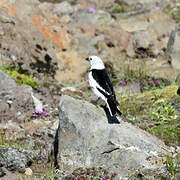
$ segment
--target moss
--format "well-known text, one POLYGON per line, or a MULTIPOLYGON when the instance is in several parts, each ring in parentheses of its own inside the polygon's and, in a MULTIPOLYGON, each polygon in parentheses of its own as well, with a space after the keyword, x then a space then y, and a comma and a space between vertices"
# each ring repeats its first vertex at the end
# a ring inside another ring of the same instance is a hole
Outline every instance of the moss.
POLYGON ((20 71, 19 67, 16 67, 12 68, 7 66, 3 66, 3 68, 1 65, 0 70, 1 70, 8 74, 11 78, 15 80, 18 86, 23 85, 28 85, 32 87, 33 88, 38 88, 38 81, 31 75, 21 74, 20 71))

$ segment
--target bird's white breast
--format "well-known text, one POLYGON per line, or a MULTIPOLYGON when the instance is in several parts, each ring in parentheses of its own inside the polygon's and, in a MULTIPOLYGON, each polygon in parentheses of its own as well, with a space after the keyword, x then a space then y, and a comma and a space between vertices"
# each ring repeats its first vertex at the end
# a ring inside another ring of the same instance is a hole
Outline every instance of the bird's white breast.
POLYGON ((98 97, 99 97, 105 101, 106 101, 106 100, 105 96, 101 93, 99 91, 97 88, 102 89, 93 77, 92 74, 92 72, 89 72, 88 76, 89 82, 89 84, 94 94, 98 97))

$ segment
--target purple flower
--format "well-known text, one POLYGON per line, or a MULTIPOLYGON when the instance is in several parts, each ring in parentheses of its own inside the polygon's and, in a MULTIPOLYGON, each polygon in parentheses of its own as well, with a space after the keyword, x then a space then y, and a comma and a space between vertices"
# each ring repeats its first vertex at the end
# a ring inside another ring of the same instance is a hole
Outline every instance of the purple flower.
POLYGON ((80 178, 85 179, 86 179, 86 175, 81 175, 80 178))
POLYGON ((90 168, 87 168, 87 175, 91 174, 90 173, 90 168))
POLYGON ((152 9, 159 10, 161 8, 158 6, 153 6, 152 9))
POLYGON ((74 176, 72 176, 72 180, 76 180, 76 177, 74 176))
POLYGON ((146 122, 145 120, 144 125, 148 125, 147 126, 149 125, 147 121, 146 122))
POLYGON ((159 86, 160 84, 161 83, 157 80, 154 82, 156 86, 159 86))
POLYGON ((98 173, 98 171, 93 171, 92 173, 95 177, 98 173))
POLYGON ((154 81, 149 81, 148 84, 152 86, 154 85, 154 81))
POLYGON ((152 128, 154 125, 151 123, 149 123, 148 126, 150 128, 152 128))
POLYGON ((43 111, 47 111, 47 109, 44 105, 42 109, 43 111))
POLYGON ((95 9, 91 7, 92 8, 88 8, 88 12, 91 13, 95 13, 97 11, 95 9))
POLYGON ((144 128, 140 125, 138 125, 138 128, 142 129, 144 128))
POLYGON ((118 175, 116 173, 112 173, 112 177, 111 175, 112 178, 118 175))
POLYGON ((127 116, 128 117, 132 116, 128 113, 127 116))
POLYGON ((105 176, 105 178, 106 180, 109 179, 109 176, 105 176))
POLYGON ((121 85, 125 86, 127 84, 126 81, 120 80, 121 85))
POLYGON ((43 113, 39 110, 36 110, 32 113, 39 114, 43 113))
POLYGON ((43 112, 43 114, 45 117, 49 115, 51 113, 47 112, 43 112))

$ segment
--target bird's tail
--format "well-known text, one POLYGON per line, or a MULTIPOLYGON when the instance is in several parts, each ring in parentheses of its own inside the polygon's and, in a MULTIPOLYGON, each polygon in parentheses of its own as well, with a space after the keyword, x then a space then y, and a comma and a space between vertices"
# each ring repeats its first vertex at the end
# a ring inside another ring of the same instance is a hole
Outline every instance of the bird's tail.
POLYGON ((119 109, 118 107, 119 103, 118 102, 111 99, 107 99, 107 105, 109 109, 111 116, 117 115, 116 114, 117 112, 120 117, 122 114, 119 109))

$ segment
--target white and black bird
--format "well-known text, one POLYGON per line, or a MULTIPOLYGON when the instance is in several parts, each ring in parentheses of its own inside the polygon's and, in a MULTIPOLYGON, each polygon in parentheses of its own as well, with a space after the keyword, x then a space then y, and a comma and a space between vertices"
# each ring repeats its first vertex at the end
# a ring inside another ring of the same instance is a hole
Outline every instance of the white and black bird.
POLYGON ((105 101, 106 105, 107 106, 103 106, 104 109, 108 118, 108 122, 111 123, 119 123, 118 119, 116 118, 117 114, 121 115, 122 114, 118 108, 119 103, 117 102, 115 93, 113 87, 111 79, 109 74, 105 67, 103 62, 99 57, 95 56, 89 56, 89 57, 85 59, 90 62, 90 70, 88 75, 89 83, 90 86, 95 95, 105 101))

